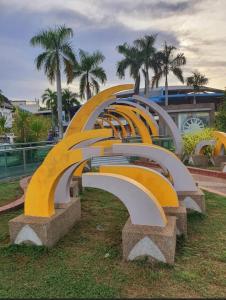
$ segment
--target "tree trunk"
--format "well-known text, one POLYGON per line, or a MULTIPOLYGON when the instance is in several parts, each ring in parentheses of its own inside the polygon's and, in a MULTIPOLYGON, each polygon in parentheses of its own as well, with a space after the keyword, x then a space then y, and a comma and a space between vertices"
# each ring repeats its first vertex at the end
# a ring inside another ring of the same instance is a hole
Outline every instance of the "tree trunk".
POLYGON ((63 137, 63 131, 62 114, 62 100, 61 83, 61 76, 59 66, 57 69, 56 77, 57 95, 57 106, 58 118, 58 122, 59 138, 62 139, 63 137))
POLYGON ((134 93, 137 95, 139 95, 140 85, 140 76, 139 73, 135 80, 134 93))
POLYGON ((166 74, 165 83, 165 106, 168 106, 168 79, 166 74))
POLYGON ((87 76, 86 74, 87 77, 86 82, 86 95, 88 101, 91 97, 91 93, 89 81, 89 75, 87 72, 87 76))
POLYGON ((146 74, 145 79, 145 96, 148 97, 149 97, 149 74, 148 67, 147 65, 145 69, 146 74))

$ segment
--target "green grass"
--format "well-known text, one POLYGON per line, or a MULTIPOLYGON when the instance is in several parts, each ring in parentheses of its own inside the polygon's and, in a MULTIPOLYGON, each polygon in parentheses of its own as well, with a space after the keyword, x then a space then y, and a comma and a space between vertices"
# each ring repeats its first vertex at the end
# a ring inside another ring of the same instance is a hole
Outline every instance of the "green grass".
POLYGON ((22 212, 20 211, 0 216, 0 298, 23 298, 46 297, 56 298, 77 297, 83 298, 134 297, 226 297, 226 199, 206 192, 207 206, 207 215, 203 216, 196 214, 190 215, 188 221, 188 240, 179 239, 177 244, 176 261, 173 267, 162 264, 151 265, 146 263, 145 259, 135 262, 122 262, 121 231, 129 215, 123 205, 112 195, 99 190, 87 189, 82 196, 82 219, 54 248, 49 250, 43 247, 9 246, 9 240, 7 224, 8 220, 22 212))
POLYGON ((21 188, 20 189, 19 181, 10 181, 8 182, 0 183, 0 206, 2 206, 17 199, 24 194, 23 193, 23 192, 21 188))

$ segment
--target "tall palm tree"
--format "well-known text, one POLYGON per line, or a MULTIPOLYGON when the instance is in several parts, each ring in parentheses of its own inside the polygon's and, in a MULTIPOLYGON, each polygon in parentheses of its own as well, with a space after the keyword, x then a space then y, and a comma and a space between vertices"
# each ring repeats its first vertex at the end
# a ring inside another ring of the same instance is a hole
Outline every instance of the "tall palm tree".
POLYGON ((104 56, 100 51, 96 51, 91 54, 80 49, 79 52, 79 62, 75 63, 74 70, 74 78, 80 78, 80 94, 81 98, 85 98, 85 94, 87 100, 92 97, 92 92, 97 93, 99 92, 100 86, 99 82, 103 84, 106 82, 107 78, 105 70, 99 65, 104 61, 105 57, 104 56))
POLYGON ((74 106, 78 105, 81 103, 78 101, 78 97, 79 97, 77 93, 74 93, 67 88, 65 88, 64 90, 63 88, 62 96, 63 110, 64 110, 66 115, 67 115, 69 122, 70 120, 70 109, 74 106))
POLYGON ((51 83, 56 81, 57 93, 57 105, 58 117, 59 137, 62 138, 63 137, 62 114, 62 103, 61 80, 61 73, 64 72, 66 76, 68 83, 72 81, 73 77, 73 67, 76 61, 70 41, 73 35, 72 28, 67 28, 64 24, 63 26, 58 26, 54 28, 50 28, 42 31, 33 37, 30 41, 32 46, 41 46, 44 50, 36 59, 35 61, 37 69, 39 70, 43 67, 45 73, 47 77, 51 83))
POLYGON ((117 63, 117 74, 119 78, 124 78, 126 69, 129 69, 130 75, 134 80, 135 81, 134 92, 135 94, 139 94, 140 84, 140 72, 143 62, 142 58, 141 53, 135 46, 131 46, 126 43, 123 44, 118 46, 117 47, 118 52, 124 56, 122 60, 117 63))
POLYGON ((42 102, 46 105, 47 109, 49 109, 51 110, 52 118, 52 127, 55 127, 56 121, 58 119, 57 116, 57 94, 56 92, 51 90, 52 89, 47 88, 44 92, 42 96, 42 102))
POLYGON ((156 54, 157 66, 158 64, 157 69, 154 76, 153 77, 152 82, 152 86, 157 85, 159 81, 163 76, 165 79, 165 106, 169 105, 168 104, 168 77, 170 73, 173 73, 183 84, 184 82, 183 73, 181 67, 182 66, 186 64, 186 59, 183 53, 174 54, 176 49, 176 47, 169 45, 165 42, 164 47, 164 49, 160 51, 156 54))
POLYGON ((187 77, 186 83, 187 81, 187 86, 192 86, 194 90, 194 97, 193 104, 196 104, 196 92, 197 94, 200 90, 200 88, 208 83, 208 78, 204 75, 197 71, 191 73, 194 75, 187 77))
POLYGON ((154 56, 156 52, 154 45, 156 39, 156 35, 146 35, 142 38, 138 39, 134 41, 134 44, 138 49, 142 58, 143 62, 143 69, 142 69, 145 80, 145 94, 147 98, 149 95, 149 86, 150 82, 149 77, 149 69, 154 67, 153 62, 154 56))

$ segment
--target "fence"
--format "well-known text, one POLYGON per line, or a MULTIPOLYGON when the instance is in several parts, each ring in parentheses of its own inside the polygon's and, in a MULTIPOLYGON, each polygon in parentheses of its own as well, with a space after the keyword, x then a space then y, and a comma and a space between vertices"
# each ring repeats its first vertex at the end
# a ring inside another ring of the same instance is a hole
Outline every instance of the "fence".
MULTIPOLYGON (((44 142, 14 144, 4 145, 0 145, 0 180, 32 174, 42 162, 50 150, 54 146, 53 142, 46 142, 42 141, 44 142)), ((174 150, 172 138, 168 137, 152 137, 153 143, 172 151, 174 150)), ((123 142, 133 143, 137 143, 141 142, 141 138, 139 137, 132 137, 123 139, 123 142)), ((136 157, 131 157, 130 161, 137 159, 136 157)))
POLYGON ((32 174, 36 168, 40 165, 49 151, 53 147, 52 143, 47 145, 39 146, 24 147, 16 148, 12 147, 12 149, 0 149, 0 180, 4 179, 9 178, 32 174))

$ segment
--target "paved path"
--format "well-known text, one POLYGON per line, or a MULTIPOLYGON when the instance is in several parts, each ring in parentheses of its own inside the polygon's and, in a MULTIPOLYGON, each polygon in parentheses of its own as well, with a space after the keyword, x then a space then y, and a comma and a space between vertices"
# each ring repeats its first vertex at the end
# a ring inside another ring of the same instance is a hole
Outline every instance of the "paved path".
MULTIPOLYGON (((0 207, 0 214, 3 213, 16 209, 23 206, 24 200, 24 193, 20 198, 10 203, 0 207)), ((29 179, 30 181, 31 176, 29 176, 20 180, 20 186, 24 192, 25 192, 28 185, 29 179)))
POLYGON ((197 174, 192 174, 194 178, 198 183, 200 188, 201 188, 207 191, 218 194, 218 195, 225 196, 226 198, 226 179, 214 177, 197 174))

